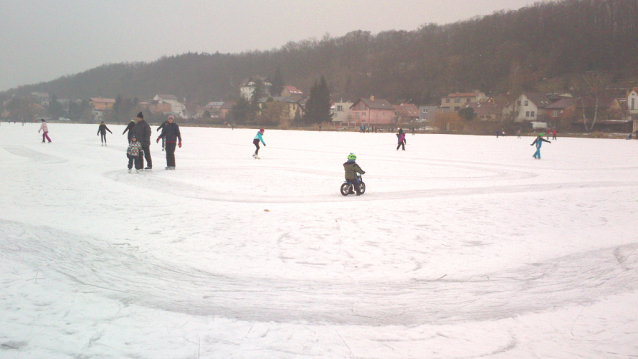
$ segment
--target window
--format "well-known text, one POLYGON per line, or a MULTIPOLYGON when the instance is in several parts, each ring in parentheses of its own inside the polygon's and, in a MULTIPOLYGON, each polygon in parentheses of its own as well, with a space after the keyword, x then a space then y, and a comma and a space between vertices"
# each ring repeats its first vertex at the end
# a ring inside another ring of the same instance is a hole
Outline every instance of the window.
POLYGON ((337 105, 337 111, 342 112, 343 112, 343 106, 341 105, 337 105))
POLYGON ((448 98, 446 98, 445 101, 446 103, 450 103, 450 99, 448 98))
POLYGON ((467 98, 466 101, 466 103, 470 103, 471 99, 469 98, 467 98))
POLYGON ((525 100, 524 105, 527 106, 528 106, 528 102, 529 104, 528 100, 525 100))
POLYGON ((528 111, 526 111, 526 117, 530 117, 530 112, 528 111))
POLYGON ((635 108, 635 98, 632 98, 631 101, 631 109, 634 110, 635 108))
POLYGON ((535 112, 533 111, 531 111, 531 117, 535 117, 535 112))
POLYGON ((453 101, 456 103, 460 103, 460 98, 457 98, 453 101))
POLYGON ((555 110, 552 112, 552 116, 555 117, 559 116, 558 115, 558 111, 556 110, 555 110))

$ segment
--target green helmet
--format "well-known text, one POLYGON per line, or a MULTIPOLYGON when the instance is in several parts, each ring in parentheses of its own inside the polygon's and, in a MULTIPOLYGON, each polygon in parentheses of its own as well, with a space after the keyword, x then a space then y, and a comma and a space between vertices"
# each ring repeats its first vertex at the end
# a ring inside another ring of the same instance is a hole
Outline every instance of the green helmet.
POLYGON ((545 135, 543 133, 539 133, 539 136, 542 137, 545 135))
POLYGON ((352 160, 356 160, 356 155, 355 155, 352 153, 350 153, 347 158, 350 160, 350 159, 352 160))

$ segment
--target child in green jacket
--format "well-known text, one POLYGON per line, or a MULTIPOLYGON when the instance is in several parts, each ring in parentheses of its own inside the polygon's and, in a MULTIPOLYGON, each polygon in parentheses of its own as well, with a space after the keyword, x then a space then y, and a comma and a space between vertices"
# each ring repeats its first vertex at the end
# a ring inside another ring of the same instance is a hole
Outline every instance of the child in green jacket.
POLYGON ((345 177, 346 181, 354 186, 357 196, 361 195, 360 185, 357 179, 357 173, 364 174, 366 173, 361 168, 356 162, 356 156, 351 152, 348 156, 348 160, 343 164, 345 172, 345 177))

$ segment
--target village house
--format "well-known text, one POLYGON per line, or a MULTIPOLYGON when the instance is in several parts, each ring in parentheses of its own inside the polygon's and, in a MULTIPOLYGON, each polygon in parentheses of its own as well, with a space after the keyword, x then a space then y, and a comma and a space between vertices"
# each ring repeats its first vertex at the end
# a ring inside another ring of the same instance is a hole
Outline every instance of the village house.
POLYGON ((450 111, 458 112, 465 104, 470 103, 474 103, 481 102, 487 100, 487 97, 484 93, 477 91, 469 93, 451 93, 441 99, 441 105, 440 107, 442 112, 452 112, 450 111))
POLYGON ((224 103, 225 102, 217 101, 212 101, 214 102, 210 102, 204 106, 204 111, 208 111, 212 118, 217 118, 221 117, 221 108, 224 103))
POLYGON ((112 110, 115 103, 115 99, 105 98, 90 98, 89 102, 91 106, 94 111, 107 111, 112 110))
POLYGON ((336 102, 332 105, 330 109, 332 114, 332 123, 347 123, 351 114, 351 109, 350 109, 353 104, 352 102, 346 101, 340 100, 342 101, 336 102))
POLYGON ((395 109, 395 123, 402 124, 407 124, 412 123, 418 121, 419 117, 419 111, 416 105, 407 103, 402 103, 398 105, 393 105, 395 109))
POLYGON ((284 88, 281 93, 280 97, 289 97, 295 100, 295 101, 299 101, 303 99, 304 95, 302 91, 298 89, 294 86, 284 86, 284 88))
POLYGON ((274 100, 285 104, 283 112, 280 119, 291 121, 299 120, 303 117, 305 113, 305 109, 298 101, 291 97, 278 97, 274 100))
POLYGON ((32 91, 31 96, 35 101, 37 103, 42 106, 46 107, 49 105, 50 97, 49 93, 41 92, 33 92, 32 91))
POLYGON ((171 104, 160 100, 153 100, 148 103, 148 110, 152 113, 156 114, 161 113, 167 115, 165 114, 170 114, 172 113, 172 109, 171 104))
POLYGON ((574 98, 568 97, 567 98, 563 98, 553 103, 548 105, 545 109, 547 118, 555 128, 559 123, 573 118, 576 111, 578 100, 574 98))
POLYGON ((160 103, 168 103, 170 106, 170 110, 166 112, 167 111, 160 111, 166 114, 172 114, 177 116, 186 117, 186 107, 183 103, 179 102, 176 96, 168 94, 157 94, 153 99, 153 101, 157 101, 160 103))
POLYGON ((419 120, 420 122, 429 123, 434 120, 435 114, 436 114, 438 110, 438 106, 434 105, 421 105, 423 106, 419 106, 419 120))
POLYGON ((633 88, 632 90, 628 91, 627 98, 627 109, 630 115, 637 115, 638 113, 638 88, 633 88))
POLYGON ((232 109, 232 107, 236 105, 236 101, 225 101, 220 108, 220 117, 223 119, 227 119, 229 116, 230 112, 232 109))
POLYGON ((267 77, 257 76, 253 76, 244 80, 240 87, 240 95, 246 100, 250 101, 256 89, 258 81, 263 84, 264 93, 266 96, 270 96, 270 89, 272 85, 270 81, 267 77))
POLYGON ((520 95, 518 99, 515 102, 514 108, 516 121, 537 121, 543 118, 547 107, 554 102, 546 94, 527 92, 520 95))
POLYGON ((348 122, 353 122, 357 125, 365 124, 372 127, 383 125, 389 125, 393 124, 395 109, 386 99, 375 99, 374 95, 369 98, 361 98, 354 102, 350 109, 351 109, 351 114, 348 122))
POLYGON ((502 100, 500 101, 494 98, 490 98, 483 102, 473 103, 468 103, 463 106, 463 108, 472 108, 475 118, 481 121, 498 121, 503 120, 504 114, 507 103, 502 100))

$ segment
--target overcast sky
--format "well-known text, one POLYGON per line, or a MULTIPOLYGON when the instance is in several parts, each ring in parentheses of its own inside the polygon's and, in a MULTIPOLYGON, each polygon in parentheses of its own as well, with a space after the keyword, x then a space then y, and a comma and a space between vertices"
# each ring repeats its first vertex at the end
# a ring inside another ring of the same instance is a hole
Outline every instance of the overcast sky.
POLYGON ((414 30, 424 23, 445 24, 504 9, 516 9, 533 4, 536 0, 264 0, 0 0, 0 91, 20 85, 52 80, 61 76, 77 73, 103 64, 136 61, 152 61, 164 55, 174 55, 189 52, 230 53, 277 48, 288 42, 320 37, 327 33, 336 38, 354 30, 370 31, 374 34, 388 30, 414 30))

